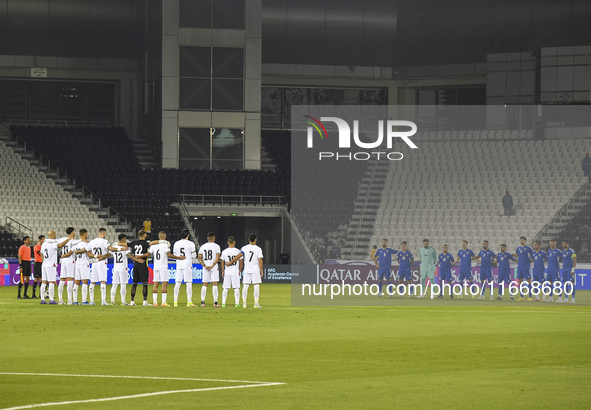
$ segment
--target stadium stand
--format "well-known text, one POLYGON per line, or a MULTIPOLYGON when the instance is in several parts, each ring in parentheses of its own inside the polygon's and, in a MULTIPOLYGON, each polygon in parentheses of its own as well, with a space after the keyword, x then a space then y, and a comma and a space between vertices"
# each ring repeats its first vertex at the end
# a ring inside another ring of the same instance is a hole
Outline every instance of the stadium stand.
POLYGON ((507 243, 509 250, 516 249, 521 235, 528 237, 530 244, 544 226, 582 186, 587 180, 581 176, 578 156, 588 145, 585 139, 551 140, 533 140, 533 132, 448 132, 442 142, 436 141, 437 133, 418 135, 415 140, 419 148, 408 160, 392 162, 385 182, 372 235, 359 235, 353 244, 344 249, 344 257, 368 259, 370 245, 379 244, 382 238, 389 238, 396 247, 401 240, 407 240, 412 251, 417 252, 426 236, 439 251, 443 243, 448 243, 453 253, 461 247, 461 241, 467 239, 472 249, 480 249, 482 240, 489 240, 492 249, 497 250, 500 243, 507 243), (503 211, 501 199, 506 189, 510 191, 516 204, 517 214, 512 218, 501 217, 503 211), (535 206, 536 213, 529 212, 535 206))
POLYGON ((25 160, 3 141, 0 141, 0 190, 5 194, 0 206, 0 220, 4 223, 7 217, 12 218, 33 231, 33 242, 36 236, 47 233, 51 229, 55 229, 60 236, 67 226, 73 226, 77 229, 84 227, 93 235, 101 227, 106 227, 109 237, 115 237, 116 233, 112 227, 105 224, 96 213, 92 212, 77 199, 25 160))
POLYGON ((168 232, 171 239, 177 239, 178 233, 185 225, 177 207, 172 204, 180 201, 181 194, 209 194, 208 201, 215 202, 214 196, 229 195, 272 195, 287 196, 289 192, 289 162, 283 153, 285 145, 273 145, 274 160, 284 172, 264 171, 212 170, 167 169, 142 169, 124 128, 102 127, 74 127, 20 126, 12 125, 11 130, 69 174, 79 183, 87 187, 103 200, 104 205, 111 206, 131 221, 133 226, 139 228, 146 216, 152 220, 153 233, 162 230, 168 232))

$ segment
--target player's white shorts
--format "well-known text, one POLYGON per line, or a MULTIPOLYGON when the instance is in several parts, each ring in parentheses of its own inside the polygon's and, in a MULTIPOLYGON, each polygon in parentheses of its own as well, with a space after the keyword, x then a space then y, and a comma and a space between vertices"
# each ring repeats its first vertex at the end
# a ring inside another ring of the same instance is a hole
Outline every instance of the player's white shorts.
POLYGON ((224 277, 223 284, 223 288, 226 289, 234 288, 235 289, 239 289, 240 287, 240 275, 238 274, 235 274, 231 275, 225 275, 224 277))
POLYGON ((88 264, 84 265, 80 265, 76 264, 75 280, 89 280, 91 276, 90 267, 88 264))
POLYGON ((92 263, 91 278, 91 283, 106 282, 107 280, 107 267, 106 263, 102 262, 92 263))
POLYGON ((180 283, 184 281, 186 283, 192 283, 192 269, 178 269, 177 267, 175 274, 175 281, 176 283, 180 283))
POLYGON ((156 270, 155 268, 153 271, 153 282, 157 283, 158 282, 166 282, 166 284, 169 280, 169 273, 168 269, 156 270))
POLYGON ((71 259, 73 260, 68 260, 62 261, 61 265, 60 274, 60 279, 71 278, 75 278, 75 273, 76 269, 75 260, 71 259))
POLYGON ((215 282, 219 282, 219 270, 216 266, 210 270, 202 269, 202 282, 205 283, 215 282))
POLYGON ((42 281, 47 282, 55 282, 57 277, 57 268, 55 267, 42 267, 42 281))
POLYGON ((246 273, 246 271, 243 275, 243 284, 258 284, 262 283, 260 273, 246 273))
POLYGON ((126 269, 117 271, 113 269, 113 278, 112 283, 115 284, 121 285, 125 285, 127 284, 129 280, 129 276, 127 268, 126 269))

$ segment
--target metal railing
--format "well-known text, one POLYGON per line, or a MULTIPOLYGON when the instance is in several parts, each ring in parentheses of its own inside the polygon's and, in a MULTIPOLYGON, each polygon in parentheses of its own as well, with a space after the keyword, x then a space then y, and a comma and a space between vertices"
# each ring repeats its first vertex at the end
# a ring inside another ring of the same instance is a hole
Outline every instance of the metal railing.
MULTIPOLYGON (((359 235, 361 228, 361 224, 364 220, 365 213, 367 209, 368 199, 369 201, 369 195, 370 191, 374 184, 374 180, 375 174, 378 168, 379 161, 375 161, 370 172, 370 179, 368 183, 364 197, 359 221, 355 230, 355 237, 354 242, 351 248, 351 255, 355 254, 357 250, 358 241, 359 235)), ((347 238, 348 240, 349 235, 348 233, 347 238)))
POLYGON ((545 225, 538 233, 535 238, 537 240, 541 240, 543 236, 547 234, 549 230, 551 225, 555 224, 563 215, 567 211, 568 211, 575 201, 577 201, 588 189, 591 185, 590 181, 582 185, 568 202, 560 208, 552 218, 550 222, 545 225))
POLYGON ((119 126, 117 122, 113 121, 101 121, 79 120, 23 120, 25 119, 15 120, 9 119, 3 122, 9 126, 14 125, 22 125, 45 126, 94 126, 105 126, 114 127, 119 126))
POLYGON ((185 203, 201 205, 207 205, 211 204, 218 205, 268 205, 283 206, 287 205, 286 199, 282 196, 247 195, 224 195, 202 194, 181 194, 181 199, 182 203, 185 203))
POLYGON ((7 216, 5 219, 5 229, 10 232, 14 234, 19 234, 22 236, 29 236, 33 240, 33 230, 27 227, 16 220, 12 218, 7 216))
POLYGON ((111 206, 104 206, 100 197, 95 194, 85 186, 79 183, 65 171, 56 166, 53 167, 50 159, 34 148, 30 148, 25 140, 5 126, 8 132, 7 135, 10 141, 15 143, 17 149, 22 149, 27 156, 32 156, 32 161, 38 162, 40 170, 47 169, 46 173, 50 175, 54 174, 57 180, 65 180, 67 186, 72 186, 74 190, 81 194, 81 199, 89 199, 92 206, 97 206, 99 212, 106 211, 108 219, 116 218, 118 224, 124 224, 131 227, 129 220, 111 206))

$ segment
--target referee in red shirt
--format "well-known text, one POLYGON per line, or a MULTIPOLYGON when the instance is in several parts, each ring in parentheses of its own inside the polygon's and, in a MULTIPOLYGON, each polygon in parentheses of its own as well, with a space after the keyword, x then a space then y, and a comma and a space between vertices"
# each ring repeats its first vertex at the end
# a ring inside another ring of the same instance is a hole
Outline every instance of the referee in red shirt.
POLYGON ((24 299, 30 299, 30 298, 27 294, 30 278, 32 273, 31 270, 31 248, 30 246, 31 240, 29 236, 25 236, 23 239, 24 244, 20 246, 18 252, 18 256, 20 268, 20 281, 18 287, 18 295, 17 299, 23 299, 21 296, 21 292, 23 283, 25 287, 24 294, 24 299))
POLYGON ((35 262, 34 263, 33 278, 34 276, 32 299, 37 299, 36 294, 36 288, 38 285, 41 286, 40 284, 42 279, 42 264, 43 260, 41 254, 41 247, 45 239, 45 235, 41 235, 37 238, 40 239, 33 249, 35 262))

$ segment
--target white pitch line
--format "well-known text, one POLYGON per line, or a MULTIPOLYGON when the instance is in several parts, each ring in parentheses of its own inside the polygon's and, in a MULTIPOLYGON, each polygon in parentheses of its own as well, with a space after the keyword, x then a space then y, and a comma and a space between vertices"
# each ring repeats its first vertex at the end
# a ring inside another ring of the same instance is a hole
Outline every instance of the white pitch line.
MULTIPOLYGON (((275 385, 281 385, 285 383, 267 383, 261 384, 259 381, 259 384, 240 385, 236 386, 218 387, 194 389, 182 390, 176 390, 147 393, 131 395, 112 397, 96 399, 78 400, 73 401, 53 402, 32 404, 1 409, 0 410, 17 410, 34 408, 39 407, 43 407, 63 405, 74 404, 100 402, 111 401, 136 398, 170 394, 196 392, 229 389, 270 386, 275 385)), ((193 379, 196 380, 204 380, 202 379, 193 379)), ((179 380, 178 378, 173 380, 179 380)))
POLYGON ((65 374, 43 373, 33 373, 11 372, 0 372, 0 375, 12 375, 35 376, 46 376, 69 377, 78 377, 101 378, 116 378, 139 379, 166 380, 189 381, 199 381, 216 382, 239 383, 262 384, 267 384, 272 382, 251 381, 237 380, 207 379, 195 378, 162 377, 144 376, 115 375, 96 375, 74 374, 65 374))

